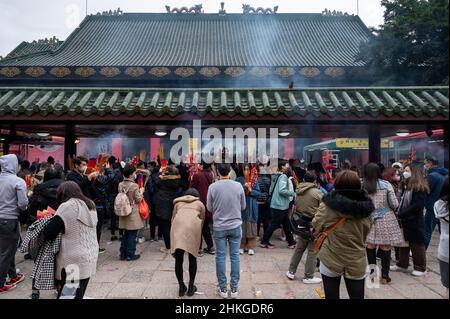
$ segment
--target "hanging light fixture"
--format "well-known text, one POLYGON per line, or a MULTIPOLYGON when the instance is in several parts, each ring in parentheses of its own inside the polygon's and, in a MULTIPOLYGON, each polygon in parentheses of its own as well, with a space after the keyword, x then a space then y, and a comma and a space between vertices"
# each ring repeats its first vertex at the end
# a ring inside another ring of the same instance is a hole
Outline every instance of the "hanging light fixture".
POLYGON ((166 136, 167 134, 167 132, 163 131, 156 131, 155 134, 156 136, 161 137, 166 136))
POLYGON ((47 137, 51 134, 50 133, 46 131, 41 131, 43 132, 37 132, 36 134, 40 137, 47 137))
POLYGON ((80 138, 76 138, 74 142, 76 144, 80 144, 80 138))

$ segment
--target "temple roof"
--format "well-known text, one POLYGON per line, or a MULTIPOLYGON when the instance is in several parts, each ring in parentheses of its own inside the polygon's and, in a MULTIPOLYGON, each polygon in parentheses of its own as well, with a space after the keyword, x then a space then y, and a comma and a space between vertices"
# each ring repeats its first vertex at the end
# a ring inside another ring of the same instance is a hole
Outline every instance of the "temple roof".
POLYGON ((55 50, 64 42, 59 40, 55 37, 52 38, 36 40, 32 42, 28 42, 24 41, 21 43, 12 51, 4 59, 15 59, 19 57, 31 55, 37 53, 45 52, 48 51, 55 50))
POLYGON ((64 115, 74 119, 87 118, 94 116, 102 117, 108 115, 122 119, 135 116, 143 119, 159 117, 166 115, 173 118, 189 114, 199 117, 210 115, 215 118, 253 115, 259 117, 275 118, 281 116, 321 119, 334 119, 338 117, 345 119, 354 119, 385 120, 396 117, 400 119, 413 118, 424 120, 448 120, 449 104, 449 94, 448 87, 334 88, 308 88, 291 90, 277 89, 179 89, 175 90, 165 89, 155 89, 69 88, 14 88, 0 87, 0 117, 12 117, 16 120, 27 120, 50 116, 60 117, 64 115))
POLYGON ((61 46, 36 51, 30 50, 27 55, 18 56, 12 52, 9 57, 0 61, 0 66, 38 66, 42 67, 65 66, 69 67, 78 66, 183 66, 188 67, 211 66, 240 66, 244 67, 255 66, 267 67, 288 66, 301 67, 305 66, 320 67, 336 66, 343 67, 363 66, 363 62, 354 62, 361 42, 370 40, 370 32, 358 16, 347 15, 303 14, 176 14, 164 13, 128 13, 117 15, 89 15, 61 46))

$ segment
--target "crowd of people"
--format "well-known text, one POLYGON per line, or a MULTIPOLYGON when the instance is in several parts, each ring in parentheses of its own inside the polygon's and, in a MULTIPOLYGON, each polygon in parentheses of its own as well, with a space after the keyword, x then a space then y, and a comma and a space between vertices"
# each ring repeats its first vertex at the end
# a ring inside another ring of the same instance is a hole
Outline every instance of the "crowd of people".
POLYGON ((110 156, 94 169, 88 167, 89 160, 80 155, 72 160, 73 169, 67 172, 50 157, 47 162, 32 164, 13 155, 5 155, 0 158, 0 293, 7 293, 25 279, 24 275, 16 272, 15 255, 18 248, 34 261, 31 299, 39 299, 39 290, 56 289, 60 298, 83 298, 90 279, 96 274, 98 255, 106 250, 101 246, 102 230, 109 224, 110 240, 121 240, 118 258, 124 262, 139 259, 140 255, 136 253, 136 244, 144 242, 147 229, 149 241, 165 241, 161 252, 171 254, 175 260, 175 276, 179 284, 179 296, 193 296, 196 291, 197 258, 207 254, 215 255, 217 281, 221 298, 237 298, 240 275, 240 255, 255 255, 257 246, 263 249, 274 249, 271 239, 277 229, 282 228, 282 239, 293 253, 286 273, 287 279, 294 280, 301 259, 307 250, 303 284, 323 284, 326 299, 338 299, 342 275, 350 298, 364 299, 366 280, 389 284, 391 271, 409 272, 411 254, 413 267, 410 275, 420 277, 427 273, 426 253, 435 229, 439 224, 440 238, 438 253, 442 282, 448 292, 448 170, 438 166, 438 161, 430 155, 423 161, 393 162, 390 168, 378 163, 369 163, 360 169, 347 163, 328 174, 320 162, 305 166, 303 161, 279 159, 275 171, 264 170, 262 164, 210 164, 202 162, 197 164, 174 163, 159 159, 149 163, 133 160, 126 163, 110 156), (189 259, 189 281, 186 287, 183 276, 183 260, 186 252, 189 259), (69 282, 73 267, 77 268, 78 288, 70 290, 69 282), (230 292, 227 287, 226 262, 228 246, 231 263, 230 292), (20 224, 27 226, 26 235, 21 239, 20 224), (39 216, 46 209, 55 210, 54 214, 39 216), (392 252, 396 263, 391 265, 392 252), (376 260, 380 259, 381 273, 376 260))

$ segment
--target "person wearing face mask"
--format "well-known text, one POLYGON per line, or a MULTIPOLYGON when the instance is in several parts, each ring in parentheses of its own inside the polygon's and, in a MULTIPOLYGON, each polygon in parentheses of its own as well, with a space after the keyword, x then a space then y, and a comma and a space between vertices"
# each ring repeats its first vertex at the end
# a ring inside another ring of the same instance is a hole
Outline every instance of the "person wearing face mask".
POLYGON ((73 160, 74 169, 66 176, 66 181, 73 181, 78 184, 82 191, 84 195, 91 199, 96 196, 93 196, 94 192, 92 188, 92 184, 91 182, 94 177, 98 176, 97 172, 90 173, 87 177, 85 174, 87 167, 88 160, 85 157, 79 156, 73 160))
POLYGON ((435 217, 434 212, 434 204, 439 198, 440 193, 446 177, 448 176, 448 169, 440 167, 438 167, 438 160, 434 157, 429 155, 425 157, 424 164, 425 171, 428 173, 428 182, 430 189, 430 191, 426 198, 425 203, 426 212, 425 215, 425 248, 427 249, 429 245, 431 240, 432 234, 435 228, 439 223, 439 220, 435 217))

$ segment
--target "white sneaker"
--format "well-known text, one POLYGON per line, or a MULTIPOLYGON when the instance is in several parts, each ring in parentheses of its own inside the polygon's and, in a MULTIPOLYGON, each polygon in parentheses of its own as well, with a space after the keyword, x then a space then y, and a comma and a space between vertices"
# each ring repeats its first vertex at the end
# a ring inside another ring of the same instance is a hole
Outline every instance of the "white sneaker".
POLYGON ((390 266, 390 271, 397 272, 402 272, 407 273, 409 272, 407 268, 400 267, 396 265, 392 265, 394 266, 390 266))
POLYGON ((427 272, 426 271, 424 272, 415 270, 413 271, 412 271, 411 275, 416 277, 420 277, 424 276, 427 272))
POLYGON ((317 277, 312 277, 314 278, 307 278, 303 279, 303 283, 306 284, 318 284, 322 282, 322 279, 317 277))
POLYGON ((244 253, 244 249, 239 249, 240 255, 243 255, 244 253))
POLYGON ((286 275, 290 280, 294 280, 295 276, 295 274, 289 271, 286 273, 286 275))
POLYGON ((237 299, 238 297, 238 293, 236 290, 235 292, 231 291, 231 298, 233 299, 237 299))
POLYGON ((227 299, 228 297, 228 291, 223 291, 219 288, 218 290, 219 294, 222 298, 227 299))
POLYGON ((138 243, 141 244, 145 242, 145 237, 141 237, 138 239, 138 243))
POLYGON ((253 249, 249 249, 248 251, 248 255, 254 255, 255 253, 255 251, 253 249))

